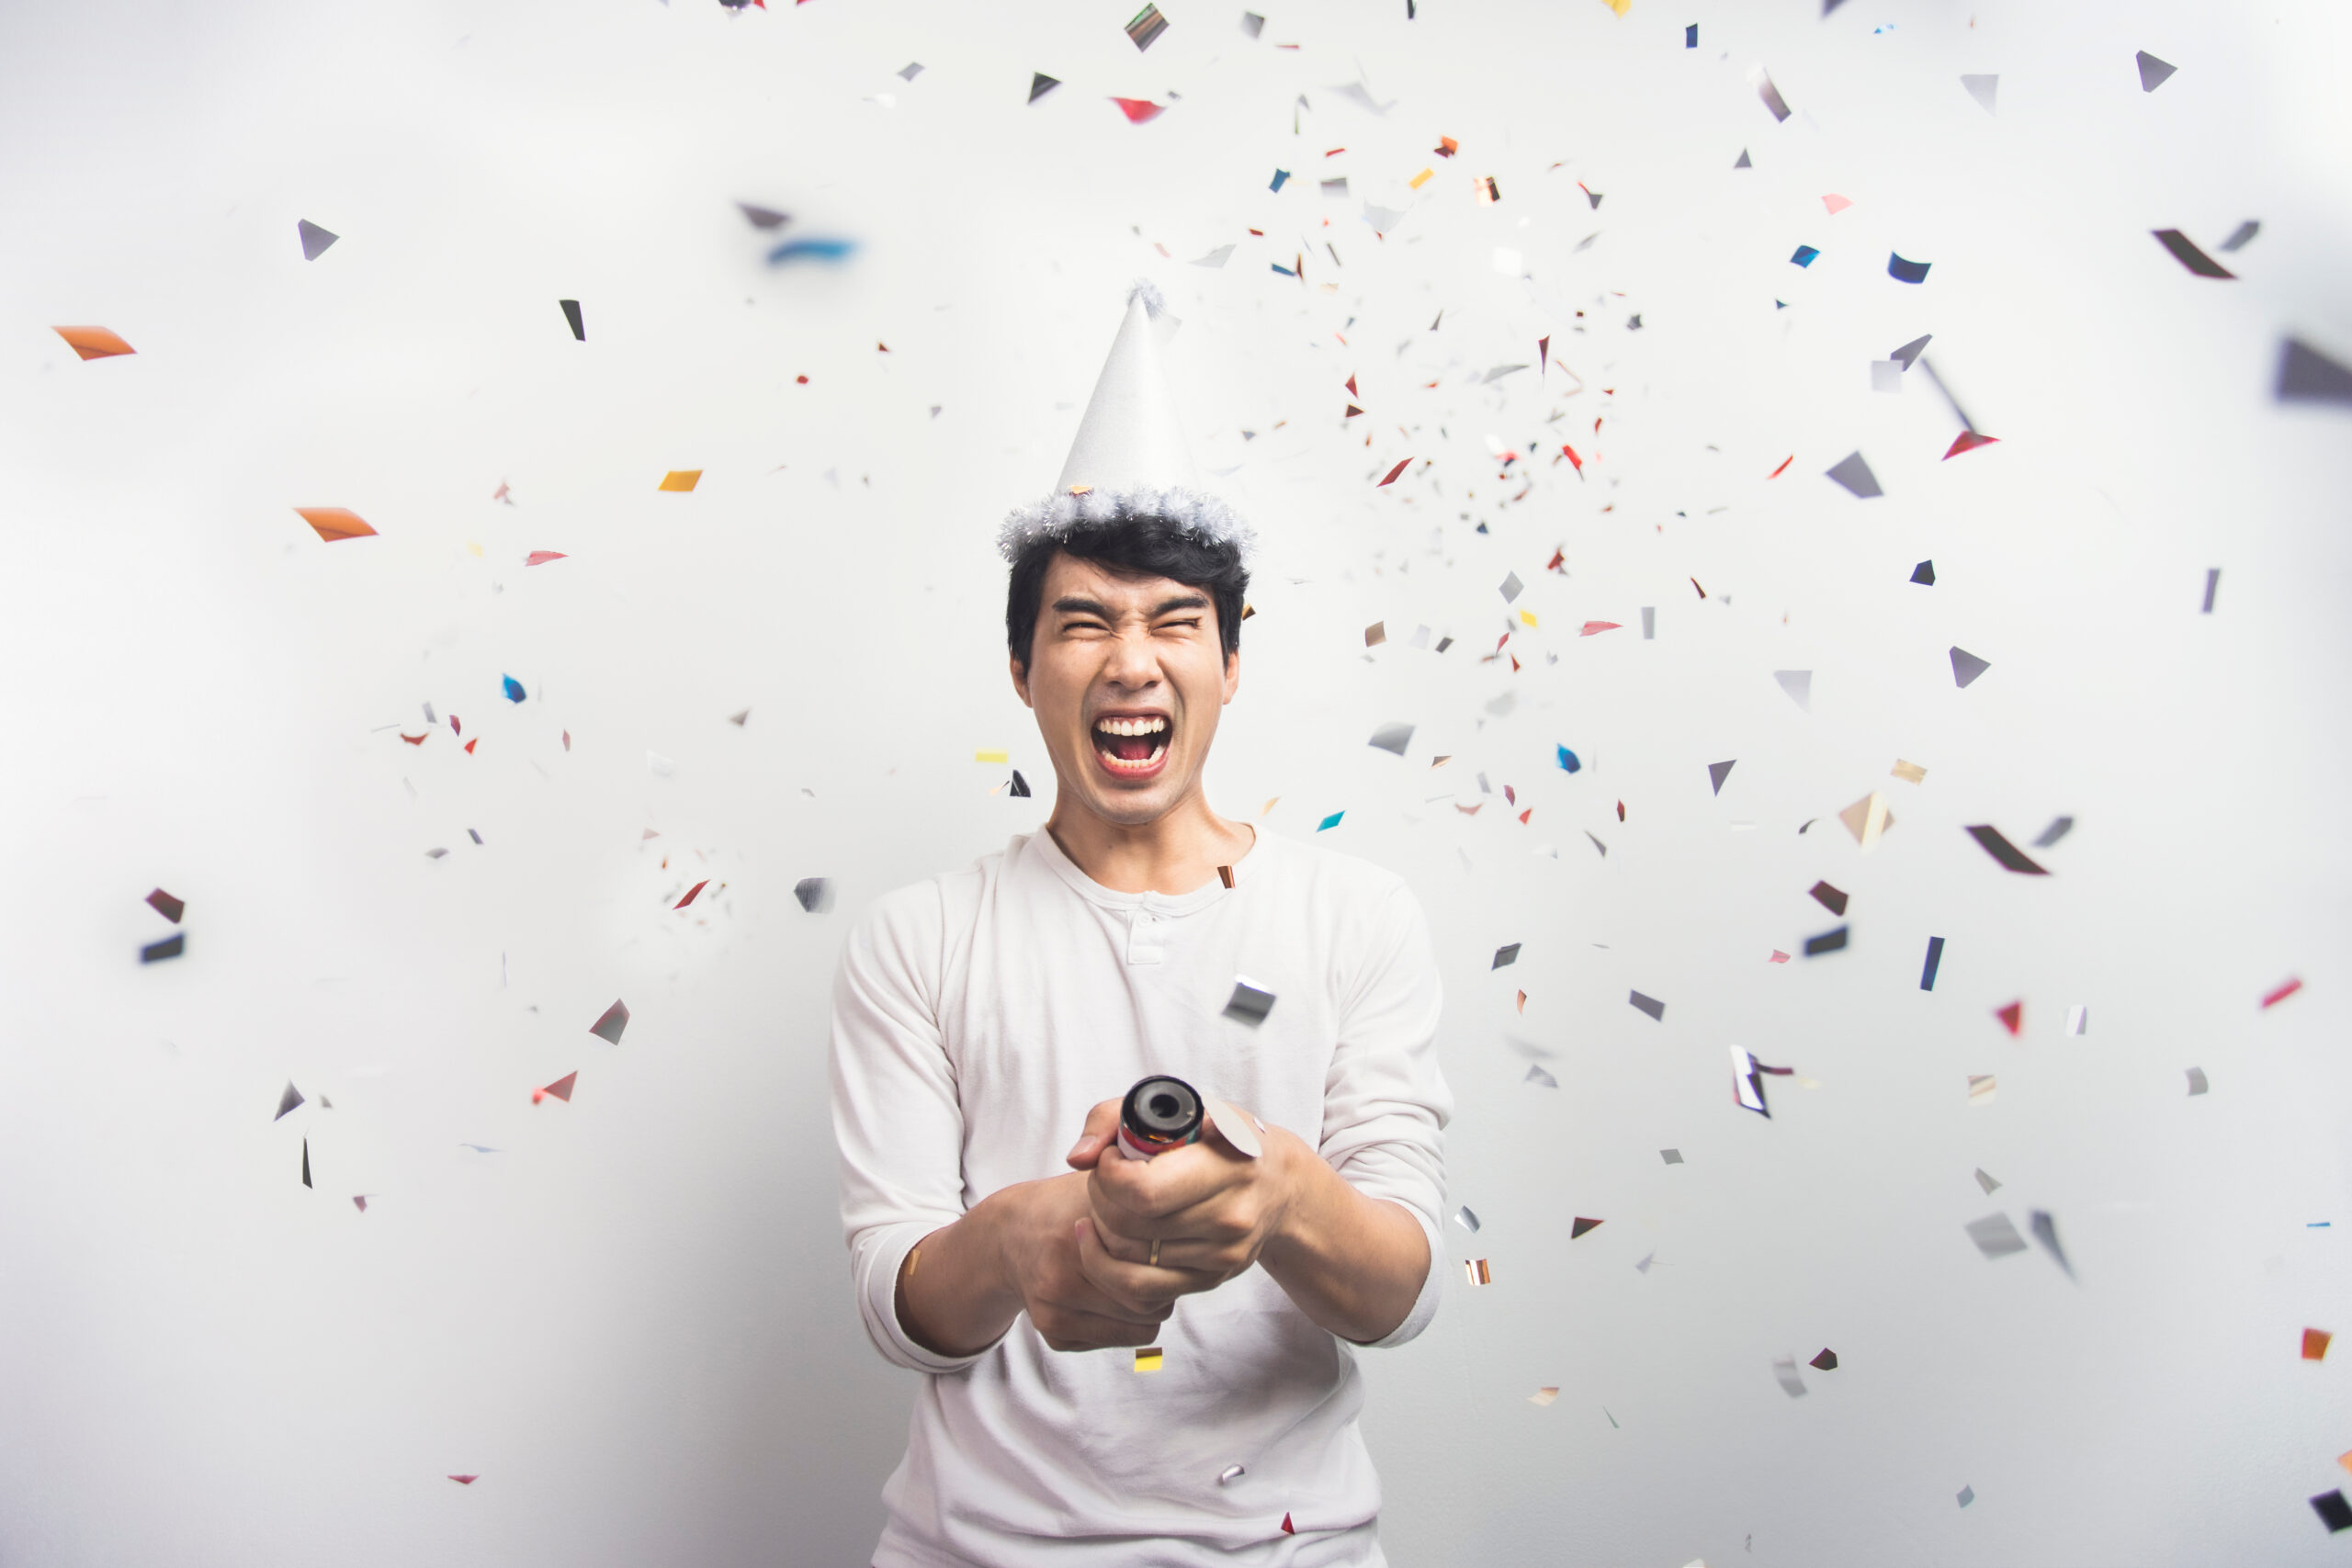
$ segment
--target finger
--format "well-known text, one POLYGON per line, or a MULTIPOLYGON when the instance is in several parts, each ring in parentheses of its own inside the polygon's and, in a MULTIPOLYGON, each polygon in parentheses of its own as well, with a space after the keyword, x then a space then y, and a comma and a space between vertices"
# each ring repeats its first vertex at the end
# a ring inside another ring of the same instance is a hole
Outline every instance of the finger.
POLYGON ((1165 1319, 1169 1310, 1165 1303, 1128 1300, 1123 1293, 1106 1290, 1091 1277, 1083 1256, 1091 1244, 1099 1246, 1099 1239, 1091 1221, 1080 1218, 1073 1225, 1075 1275, 1064 1274, 1043 1293, 1049 1305, 1102 1315, 1153 1327, 1165 1319))
MULTIPOLYGON (((1236 1155, 1220 1144, 1193 1144, 1158 1156, 1148 1161, 1101 1162, 1094 1168, 1089 1187, 1098 1211, 1114 1211, 1127 1220, 1111 1227, 1130 1235, 1138 1234, 1137 1227, 1195 1206, 1255 1178, 1257 1163, 1236 1155)), ((1156 1235, 1168 1233, 1147 1227, 1140 1234, 1156 1235)))
POLYGON ((1173 1269, 1122 1260, 1104 1249, 1091 1224, 1081 1221, 1079 1248, 1079 1266, 1091 1283, 1122 1306, 1139 1312, 1161 1313, 1170 1308, 1176 1297, 1211 1288, 1216 1281, 1192 1277, 1173 1269))
POLYGON ((1105 1147, 1113 1141, 1120 1112, 1120 1101, 1114 1100, 1099 1102, 1089 1111, 1081 1135, 1067 1156, 1065 1161, 1074 1168, 1084 1169, 1092 1168, 1105 1147))

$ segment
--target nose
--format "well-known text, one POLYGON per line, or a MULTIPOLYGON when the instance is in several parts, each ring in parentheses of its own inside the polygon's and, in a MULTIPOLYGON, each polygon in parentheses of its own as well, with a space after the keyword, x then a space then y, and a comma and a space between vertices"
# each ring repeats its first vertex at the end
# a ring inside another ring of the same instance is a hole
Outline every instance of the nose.
POLYGON ((1157 685, 1160 679, 1157 655, 1148 630, 1123 631, 1116 638, 1105 662, 1102 672, 1104 679, 1125 691, 1139 692, 1157 685))

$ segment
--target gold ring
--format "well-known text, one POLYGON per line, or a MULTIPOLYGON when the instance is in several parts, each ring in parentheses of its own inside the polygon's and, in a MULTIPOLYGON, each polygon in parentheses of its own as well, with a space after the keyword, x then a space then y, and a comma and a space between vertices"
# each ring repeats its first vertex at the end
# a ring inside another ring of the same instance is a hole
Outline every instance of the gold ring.
POLYGON ((1148 1258, 1149 1266, 1157 1267, 1159 1265, 1161 1244, 1160 1240, 1155 1239, 1150 1247, 1148 1258))

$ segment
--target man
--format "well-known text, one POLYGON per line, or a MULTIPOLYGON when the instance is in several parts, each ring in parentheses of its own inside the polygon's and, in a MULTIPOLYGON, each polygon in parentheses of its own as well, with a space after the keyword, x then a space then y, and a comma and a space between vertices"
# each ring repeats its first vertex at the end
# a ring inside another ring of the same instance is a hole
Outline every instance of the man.
POLYGON ((1433 1314, 1447 1093, 1432 1055, 1441 1000, 1426 920, 1399 878, 1217 817, 1200 783, 1221 710, 1237 692, 1248 528, 1191 479, 1156 353, 1169 319, 1147 288, 1130 304, 1057 493, 1007 521, 1009 653, 1013 687, 1035 715, 1058 784, 1047 826, 973 866, 882 898, 849 939, 834 992, 832 1079, 845 1227, 865 1327, 886 1358, 923 1373, 905 1459, 888 1484, 877 1568, 1377 1563, 1378 1484, 1355 1422, 1363 1398, 1351 1347, 1401 1344, 1433 1314), (1113 1136, 1125 1089, 1161 1072, 1238 1107, 1252 1127, 1138 1160, 1113 1136), (1255 1028, 1223 1012, 1243 975, 1276 999, 1255 1028))

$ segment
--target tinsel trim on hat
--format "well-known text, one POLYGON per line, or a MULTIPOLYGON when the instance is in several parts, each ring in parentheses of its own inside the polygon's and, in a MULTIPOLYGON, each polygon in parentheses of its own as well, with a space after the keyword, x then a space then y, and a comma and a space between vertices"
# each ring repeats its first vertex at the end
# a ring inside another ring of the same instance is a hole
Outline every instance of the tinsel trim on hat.
POLYGON ((1245 560, 1255 551, 1256 531, 1218 497, 1185 487, 1135 486, 1113 489, 1090 489, 1076 494, 1057 492, 1010 513, 1000 528, 999 548, 1008 562, 1015 560, 1026 547, 1039 540, 1061 538, 1079 526, 1158 519, 1209 542, 1237 546, 1245 560))

